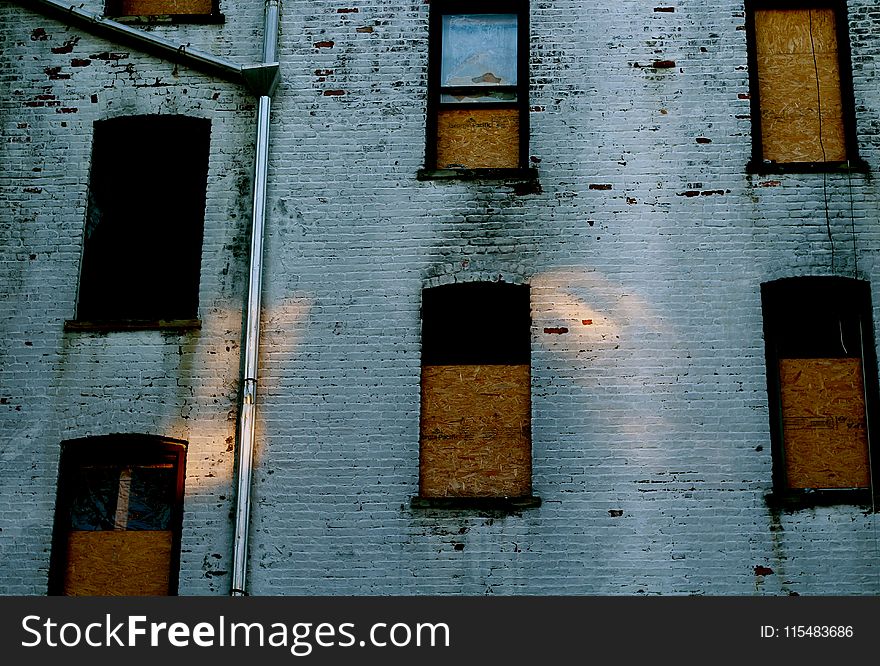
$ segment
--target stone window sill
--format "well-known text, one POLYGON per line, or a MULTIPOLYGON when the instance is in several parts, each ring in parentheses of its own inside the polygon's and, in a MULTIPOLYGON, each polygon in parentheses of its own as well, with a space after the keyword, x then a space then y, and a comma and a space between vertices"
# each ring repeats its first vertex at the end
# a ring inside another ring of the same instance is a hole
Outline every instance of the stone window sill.
POLYGON ((869 173, 869 165, 863 160, 858 160, 826 162, 798 162, 788 163, 760 162, 752 161, 748 163, 747 168, 748 173, 759 174, 808 173, 869 173))
POLYGON ((851 505, 870 510, 873 503, 870 489, 866 488, 824 489, 819 490, 803 489, 791 489, 780 492, 775 491, 765 497, 767 505, 771 508, 787 511, 795 511, 822 506, 851 505))
POLYGON ((417 179, 421 181, 438 180, 477 180, 538 181, 538 172, 536 168, 495 168, 493 169, 420 169, 417 174, 417 179))
POLYGON ((519 497, 424 497, 416 496, 411 499, 410 506, 414 509, 470 510, 515 512, 526 509, 540 508, 542 501, 540 497, 530 495, 519 497))
POLYGON ((182 331, 199 330, 202 322, 198 319, 179 319, 175 320, 109 320, 103 321, 69 320, 64 322, 64 331, 101 332, 140 331, 150 330, 173 331, 182 331))

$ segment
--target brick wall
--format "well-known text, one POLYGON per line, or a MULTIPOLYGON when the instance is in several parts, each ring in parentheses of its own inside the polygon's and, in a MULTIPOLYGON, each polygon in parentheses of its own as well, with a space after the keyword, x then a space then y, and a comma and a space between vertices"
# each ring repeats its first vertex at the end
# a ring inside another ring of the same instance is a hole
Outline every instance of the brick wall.
MULTIPOLYGON (((538 168, 540 188, 509 182, 415 180, 424 160, 428 5, 418 1, 287 1, 279 46, 283 82, 273 103, 259 414, 249 584, 253 594, 880 594, 880 533, 875 515, 855 505, 787 511, 770 510, 771 458, 759 284, 792 275, 853 275, 872 281, 877 309, 878 191, 872 174, 750 175, 751 129, 744 12, 740 2, 691 0, 652 4, 629 0, 598 7, 565 0, 531 3, 531 162, 538 168), (543 506, 518 512, 411 509, 408 500, 418 492, 420 297, 424 286, 495 278, 532 285, 532 485, 543 506)), ((180 593, 226 593, 229 586, 233 452, 252 158, 253 100, 238 87, 101 40, 8 3, 0 9, 2 147, 0 253, 0 327, 0 434, 3 456, 0 551, 8 572, 2 593, 45 591, 59 441, 91 434, 146 432, 189 440, 180 593), (184 113, 212 119, 212 136, 198 333, 63 333, 62 322, 73 315, 87 188, 91 122, 122 113, 184 113)), ((867 0, 849 2, 859 152, 873 169, 880 161, 877 72, 880 16, 867 0)), ((258 58, 259 3, 221 1, 222 26, 154 26, 155 30, 244 63, 258 58)))

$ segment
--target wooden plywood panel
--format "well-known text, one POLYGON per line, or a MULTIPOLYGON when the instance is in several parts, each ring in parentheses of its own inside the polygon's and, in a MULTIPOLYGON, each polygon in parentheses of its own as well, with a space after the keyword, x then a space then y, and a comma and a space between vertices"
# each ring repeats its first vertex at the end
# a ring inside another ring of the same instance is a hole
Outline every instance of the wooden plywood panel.
POLYGON ((759 55, 796 54, 810 54, 814 49, 818 53, 837 51, 835 14, 831 8, 810 9, 774 9, 756 10, 755 15, 755 26, 758 51, 759 55))
POLYGON ((846 159, 845 139, 834 11, 830 9, 808 10, 762 10, 755 13, 758 76, 761 110, 763 158, 779 162, 841 161, 846 159))
POLYGON ((782 359, 779 363, 786 475, 788 488, 863 488, 869 486, 868 448, 861 360, 852 358, 829 359, 782 359))
POLYGON ((437 168, 515 168, 519 166, 519 113, 517 109, 441 109, 438 113, 437 168))
POLYGON ((146 595, 163 596, 169 594, 169 577, 172 548, 172 531, 141 531, 107 530, 103 531, 74 531, 69 534, 67 552, 67 567, 64 584, 64 594, 75 596, 137 596, 146 595))
POLYGON ((423 367, 420 464, 420 492, 423 497, 515 497, 531 495, 530 388, 530 371, 527 365, 456 365, 423 367))
POLYGON ((210 14, 212 10, 212 0, 119 0, 119 15, 129 16, 166 15, 210 14))

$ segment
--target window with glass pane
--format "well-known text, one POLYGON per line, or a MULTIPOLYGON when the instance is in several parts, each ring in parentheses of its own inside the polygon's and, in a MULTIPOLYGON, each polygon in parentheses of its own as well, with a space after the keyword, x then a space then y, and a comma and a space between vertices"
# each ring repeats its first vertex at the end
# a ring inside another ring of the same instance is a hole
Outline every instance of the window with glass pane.
POLYGON ((167 595, 176 592, 182 496, 184 444, 143 436, 109 436, 66 442, 62 448, 50 592, 67 595, 167 595))
POLYGON ((523 2, 475 3, 439 2, 432 6, 432 55, 428 161, 429 168, 446 169, 490 169, 522 167, 526 153, 525 140, 527 133, 525 51, 527 18, 523 2))

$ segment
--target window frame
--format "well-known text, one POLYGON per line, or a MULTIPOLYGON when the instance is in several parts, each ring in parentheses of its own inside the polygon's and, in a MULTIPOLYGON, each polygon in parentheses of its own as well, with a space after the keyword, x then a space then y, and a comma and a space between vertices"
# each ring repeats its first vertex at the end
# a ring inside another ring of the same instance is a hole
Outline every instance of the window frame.
POLYGON ((160 462, 170 462, 175 465, 176 477, 169 528, 172 533, 172 541, 169 568, 168 596, 178 595, 187 445, 186 441, 152 435, 136 434, 112 434, 68 440, 61 443, 48 586, 48 594, 54 596, 64 596, 64 585, 67 566, 68 521, 71 510, 74 474, 78 467, 91 463, 100 463, 124 465, 153 464, 160 462))
POLYGON ((531 291, 529 285, 486 281, 472 281, 428 287, 422 290, 421 320, 422 324, 421 335, 422 340, 419 427, 419 482, 418 495, 412 498, 410 507, 418 509, 461 509, 494 510, 512 512, 541 506, 541 498, 534 495, 534 468, 532 426, 531 371, 531 291), (424 495, 424 400, 425 396, 424 371, 425 367, 460 366, 483 366, 487 365, 527 367, 529 376, 527 387, 528 393, 528 493, 523 495, 424 495), (503 296, 491 299, 509 306, 522 300, 526 312, 509 312, 510 319, 502 325, 493 320, 502 330, 517 327, 506 339, 494 345, 492 335, 483 327, 469 319, 450 325, 444 307, 461 300, 463 295, 470 292, 472 300, 465 306, 463 318, 474 312, 483 312, 479 299, 491 297, 493 290, 507 289, 503 296), (473 344, 477 347, 477 352, 468 345, 466 332, 475 330, 479 333, 473 344), (426 302, 438 311, 426 317, 426 302), (450 346, 443 348, 439 346, 441 342, 450 346), (486 293, 477 295, 482 288, 486 293))
POLYGON ((530 168, 529 149, 529 51, 530 37, 528 0, 476 0, 469 2, 462 0, 436 0, 430 5, 429 25, 428 88, 426 131, 425 168, 419 172, 420 179, 439 177, 484 178, 502 178, 534 175, 534 169, 530 168), (443 16, 453 14, 515 14, 517 18, 517 66, 516 102, 466 102, 451 104, 441 102, 442 89, 440 85, 442 58, 443 16), (438 115, 443 108, 453 108, 461 110, 495 108, 517 108, 519 124, 518 149, 518 163, 516 167, 502 168, 481 168, 449 169, 437 166, 438 115))
POLYGON ((752 132, 752 152, 747 171, 754 173, 799 173, 845 171, 867 171, 867 164, 859 158, 848 19, 847 0, 745 0, 745 10, 750 109, 752 132), (834 12, 844 136, 847 159, 842 161, 774 162, 765 161, 763 157, 763 145, 755 18, 756 12, 762 10, 782 10, 786 9, 829 9, 834 12))
POLYGON ((872 436, 880 407, 880 393, 875 346, 870 282, 851 278, 828 276, 801 276, 775 280, 761 284, 761 293, 772 464, 772 494, 767 497, 769 504, 793 509, 825 505, 846 504, 875 506, 880 486, 880 466, 874 463, 876 451, 872 436), (787 483, 785 443, 784 439, 779 360, 786 358, 818 358, 822 356, 782 356, 777 349, 782 336, 777 323, 783 316, 779 305, 789 302, 808 289, 823 292, 827 301, 833 296, 835 301, 846 303, 846 312, 857 318, 860 328, 860 355, 848 358, 859 358, 862 364, 869 488, 789 488, 787 483))

